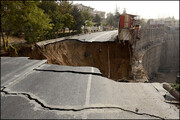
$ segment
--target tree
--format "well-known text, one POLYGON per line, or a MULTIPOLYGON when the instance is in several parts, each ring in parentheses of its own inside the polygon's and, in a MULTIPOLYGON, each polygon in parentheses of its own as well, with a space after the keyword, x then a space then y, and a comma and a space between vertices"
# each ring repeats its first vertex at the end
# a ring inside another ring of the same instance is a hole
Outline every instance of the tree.
POLYGON ((53 1, 43 1, 42 0, 41 5, 38 6, 43 9, 48 14, 52 20, 52 22, 54 25, 52 30, 50 31, 49 32, 48 37, 55 38, 59 37, 58 36, 59 31, 61 31, 63 30, 64 33, 66 27, 69 27, 67 28, 72 29, 72 27, 74 23, 74 19, 72 15, 70 14, 72 10, 72 4, 70 2, 66 1, 60 1, 59 5, 57 2, 53 1))
POLYGON ((113 26, 114 24, 114 17, 112 13, 110 13, 108 17, 106 19, 107 24, 113 26))
POLYGON ((124 14, 126 14, 126 8, 124 8, 123 13, 124 14))
POLYGON ((118 25, 120 14, 118 10, 117 5, 115 9, 114 15, 111 13, 110 12, 106 19, 107 24, 114 27, 118 27, 118 25))
POLYGON ((82 25, 83 25, 83 21, 82 17, 81 12, 76 6, 73 6, 73 10, 72 8, 71 14, 74 18, 74 23, 71 29, 74 31, 74 30, 78 30, 80 33, 81 29, 82 25))
POLYGON ((6 52, 7 50, 8 42, 8 37, 12 32, 14 29, 14 32, 20 31, 22 28, 23 27, 19 24, 17 24, 17 22, 22 23, 23 19, 22 16, 18 16, 23 12, 19 9, 21 8, 23 4, 21 2, 13 1, 15 2, 5 1, 1 1, 1 35, 3 42, 3 48, 6 52), (7 37, 7 38, 5 38, 4 34, 4 32, 7 37))
POLYGON ((118 10, 117 6, 116 6, 114 18, 114 27, 118 27, 118 25, 120 14, 118 10))
POLYGON ((87 10, 83 10, 81 13, 84 27, 84 33, 85 31, 85 26, 87 25, 91 25, 92 20, 92 17, 89 11, 87 10), (90 23, 91 24, 88 24, 86 23, 90 23), (91 21, 91 22, 90 22, 90 21, 91 21))
POLYGON ((71 13, 73 7, 72 6, 72 2, 67 1, 65 0, 66 1, 61 1, 59 5, 59 10, 62 14, 71 13))
POLYGON ((86 22, 86 26, 92 27, 94 24, 92 21, 88 20, 86 22))
POLYGON ((80 13, 82 14, 83 22, 85 23, 86 20, 88 20, 92 21, 92 17, 89 11, 88 10, 84 10, 80 13))
POLYGON ((97 13, 93 19, 93 22, 96 22, 98 26, 101 24, 101 18, 97 13))
POLYGON ((45 13, 49 15, 51 17, 52 16, 54 12, 58 10, 58 6, 59 7, 57 2, 52 0, 53 1, 41 1, 39 5, 37 6, 42 9, 43 9, 45 13))
POLYGON ((1 18, 2 32, 6 32, 5 33, 7 36, 11 34, 10 33, 13 31, 16 32, 22 30, 23 17, 24 13, 22 10, 23 4, 24 3, 15 1, 14 2, 10 1, 1 1, 1 18))
POLYGON ((37 1, 3 1, 1 2, 2 8, 1 7, 2 11, 1 17, 2 19, 2 33, 5 32, 7 36, 11 34, 12 33, 20 33, 24 32, 27 42, 35 42, 43 39, 43 37, 49 29, 52 29, 52 24, 50 24, 50 20, 47 14, 44 14, 44 11, 36 6, 40 3, 37 1))
POLYGON ((44 14, 44 10, 43 10, 39 8, 38 8, 36 4, 31 4, 31 2, 24 6, 27 7, 24 17, 25 24, 24 25, 24 32, 27 40, 31 43, 39 41, 45 39, 44 37, 48 30, 52 29, 53 24, 50 24, 51 20, 47 14, 44 14))
POLYGON ((57 32, 58 34, 58 31, 62 30, 64 26, 64 22, 63 24, 64 19, 63 15, 60 10, 59 7, 58 3, 55 1, 42 1, 39 5, 39 7, 45 11, 45 13, 49 15, 51 20, 52 20, 51 23, 54 24, 53 29, 52 28, 49 32, 48 30, 48 33, 46 37, 50 39, 52 38, 56 38, 58 37, 57 32))
POLYGON ((63 25, 63 30, 64 32, 66 27, 70 29, 71 28, 72 28, 74 21, 73 16, 71 14, 67 13, 63 15, 63 19, 64 27, 63 25))

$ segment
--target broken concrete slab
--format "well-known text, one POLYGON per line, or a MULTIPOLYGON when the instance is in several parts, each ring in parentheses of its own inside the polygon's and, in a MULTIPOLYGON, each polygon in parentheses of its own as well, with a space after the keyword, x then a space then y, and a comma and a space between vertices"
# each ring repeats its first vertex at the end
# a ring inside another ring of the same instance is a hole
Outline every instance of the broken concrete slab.
POLYGON ((49 112, 43 112, 43 110, 34 110, 34 106, 35 106, 34 104, 30 103, 30 101, 25 98, 18 96, 1 96, 1 118, 4 119, 29 119, 27 118, 31 119, 44 118, 49 118, 50 116, 54 118, 58 118, 56 114, 52 114, 49 110, 49 112))
POLYGON ((153 86, 158 92, 160 94, 164 97, 164 99, 170 102, 171 101, 176 101, 176 98, 171 95, 168 91, 163 88, 163 83, 151 83, 153 86))
POLYGON ((137 108, 139 113, 146 113, 168 119, 178 119, 179 117, 179 111, 176 107, 164 102, 164 97, 160 94, 158 92, 151 84, 152 83, 118 83, 110 81, 109 80, 105 78, 101 78, 97 76, 92 76, 91 86, 90 105, 93 106, 99 106, 103 105, 108 106, 118 106, 125 109, 133 111, 135 111, 137 108))
POLYGON ((53 72, 43 71, 35 71, 35 70, 25 78, 19 82, 13 85, 8 87, 9 90, 13 92, 23 93, 27 93, 35 97, 41 101, 44 105, 51 106, 55 106, 55 107, 59 106, 71 107, 71 108, 75 106, 79 107, 84 105, 85 103, 86 94, 87 82, 89 75, 85 75, 70 73, 53 72))
MULTIPOLYGON (((27 101, 16 98, 9 98, 3 100, 4 102, 1 101, 1 105, 6 106, 2 108, 1 115, 3 114, 4 118, 25 118, 30 118, 27 114, 29 112, 33 117, 31 118, 45 118, 43 117, 52 118, 104 118, 126 118, 131 117, 139 119, 158 118, 175 119, 179 119, 179 111, 176 107, 164 102, 164 98, 162 94, 160 94, 164 92, 159 85, 154 86, 150 83, 119 83, 97 75, 89 74, 81 74, 66 72, 60 72, 31 70, 31 73, 28 73, 23 79, 17 80, 2 90, 1 89, 1 93, 7 92, 8 95, 13 95, 18 97, 21 95, 25 97, 27 101), (39 107, 44 110, 44 109, 49 111, 48 113, 39 111, 35 114, 33 110, 35 109, 37 104, 41 106, 39 107), (26 102, 34 100, 33 106, 31 106, 26 102), (58 116, 54 115, 51 111, 56 111, 58 116), (77 115, 73 113, 68 112, 77 112, 77 115), (12 113, 8 117, 8 112, 12 113), (25 111, 22 110, 26 107, 25 111), (106 112, 101 112, 104 110, 106 112), (36 116, 40 115, 40 117, 36 116)), ((95 68, 91 68, 91 72, 93 73, 93 69, 95 68)), ((7 58, 5 58, 4 61, 5 62, 7 58)))
POLYGON ((31 71, 35 68, 42 64, 46 62, 46 60, 29 60, 28 57, 1 57, 1 86, 7 85, 8 83, 20 78, 21 77, 31 71))
POLYGON ((162 86, 163 83, 151 83, 152 86, 163 96, 168 93, 163 87, 163 84, 162 86))
MULTIPOLYGON (((178 109, 168 104, 163 101, 164 99, 162 95, 158 93, 158 91, 149 83, 119 83, 115 82, 103 77, 92 75, 70 75, 74 73, 57 73, 39 72, 35 71, 25 79, 14 85, 9 87, 7 90, 11 92, 20 93, 26 93, 31 95, 35 97, 45 105, 53 108, 74 109, 82 109, 86 108, 93 109, 104 109, 110 107, 109 109, 113 108, 118 109, 122 109, 125 111, 129 111, 135 113, 139 113, 136 115, 145 115, 150 117, 171 119, 170 118, 176 119, 179 118, 178 109), (89 104, 85 105, 88 99, 86 99, 88 92, 86 89, 88 89, 88 85, 87 81, 91 80, 90 87, 89 104), (91 76, 92 79, 87 78, 91 76), (72 78, 69 76, 75 76, 72 78), (67 78, 63 76, 68 76, 67 78)), ((102 117, 106 115, 102 115, 102 117)))
POLYGON ((44 109, 38 108, 36 104, 31 101, 30 102, 27 98, 20 96, 14 96, 5 95, 1 96, 1 118, 4 119, 81 119, 83 118, 79 115, 75 115, 71 113, 66 113, 59 111, 52 111, 44 109))
POLYGON ((9 95, 1 95, 1 105, 2 103, 1 110, 1 118, 4 119, 86 119, 84 118, 91 119, 106 119, 110 118, 119 119, 125 119, 129 118, 138 119, 157 119, 154 117, 152 117, 144 115, 140 115, 125 111, 121 110, 111 109, 103 109, 99 110, 93 109, 78 111, 75 112, 63 110, 56 110, 42 109, 35 101, 31 100, 19 95, 15 96, 9 95))
POLYGON ((35 69, 38 71, 42 71, 57 72, 67 72, 83 74, 89 74, 102 75, 102 73, 98 70, 100 69, 94 68, 96 67, 85 67, 87 66, 81 67, 68 66, 60 65, 62 66, 58 65, 48 64, 44 64, 39 67, 35 69), (93 72, 92 69, 92 68, 93 68, 93 72))

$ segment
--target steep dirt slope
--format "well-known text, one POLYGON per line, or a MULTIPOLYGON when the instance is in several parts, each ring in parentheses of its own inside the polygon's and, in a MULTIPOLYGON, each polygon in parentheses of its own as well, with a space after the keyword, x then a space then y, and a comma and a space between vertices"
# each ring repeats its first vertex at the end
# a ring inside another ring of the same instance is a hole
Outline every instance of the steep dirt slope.
POLYGON ((115 80, 124 79, 130 79, 131 66, 130 61, 130 56, 132 56, 132 51, 128 44, 129 43, 121 44, 113 42, 95 42, 91 43, 87 42, 83 42, 76 40, 66 40, 64 41, 46 45, 41 48, 34 47, 34 49, 28 48, 30 49, 20 49, 19 52, 19 56, 28 56, 32 58, 33 59, 47 59, 49 64, 69 65, 72 66, 91 66, 99 68, 103 75, 103 76, 108 77, 115 80))

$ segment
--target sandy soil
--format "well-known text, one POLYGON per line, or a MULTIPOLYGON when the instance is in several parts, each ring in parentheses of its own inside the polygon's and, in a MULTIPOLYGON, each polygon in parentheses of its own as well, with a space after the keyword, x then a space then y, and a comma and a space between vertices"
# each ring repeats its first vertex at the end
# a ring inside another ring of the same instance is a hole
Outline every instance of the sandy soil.
POLYGON ((72 66, 90 66, 98 68, 100 70, 104 77, 108 77, 115 80, 119 81, 119 79, 126 79, 128 80, 133 78, 130 78, 131 70, 130 58, 129 49, 127 46, 129 44, 118 44, 114 42, 93 43, 87 43, 74 40, 66 40, 68 41, 59 42, 55 44, 49 44, 40 49, 35 48, 33 50, 31 46, 25 47, 26 46, 19 47, 22 48, 18 50, 18 56, 28 56, 33 59, 47 59, 49 64, 67 65, 72 66), (108 49, 109 51, 109 56, 108 53, 108 49))

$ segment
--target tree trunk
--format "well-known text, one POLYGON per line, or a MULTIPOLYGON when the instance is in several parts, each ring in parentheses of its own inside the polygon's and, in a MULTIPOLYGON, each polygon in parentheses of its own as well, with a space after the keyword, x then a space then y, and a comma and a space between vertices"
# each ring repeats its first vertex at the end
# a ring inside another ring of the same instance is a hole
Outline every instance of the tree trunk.
POLYGON ((85 24, 84 26, 84 34, 85 32, 85 24))
POLYGON ((6 45, 4 38, 3 32, 1 30, 1 33, 3 41, 3 48, 5 51, 5 45, 6 47, 5 43, 6 45))
MULTIPOLYGON (((8 40, 9 36, 8 35, 10 34, 7 34, 6 38, 7 36, 6 43, 7 48, 8 46, 8 40)), ((7 51, 9 52, 9 48, 7 51)))
POLYGON ((54 30, 53 38, 52 39, 56 38, 56 32, 54 30))

